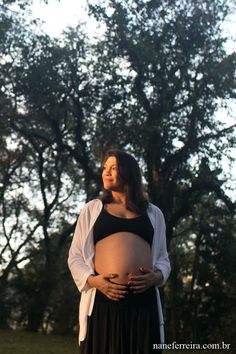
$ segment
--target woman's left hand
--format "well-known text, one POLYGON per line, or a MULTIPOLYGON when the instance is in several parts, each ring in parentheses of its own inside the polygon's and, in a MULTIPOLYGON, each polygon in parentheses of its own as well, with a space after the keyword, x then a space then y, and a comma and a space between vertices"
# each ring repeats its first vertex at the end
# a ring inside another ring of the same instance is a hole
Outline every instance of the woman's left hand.
POLYGON ((140 270, 143 274, 144 275, 130 275, 128 284, 130 285, 131 289, 134 293, 141 293, 145 291, 149 288, 155 285, 159 285, 162 282, 163 278, 162 272, 159 270, 154 271, 151 269, 145 269, 141 267, 140 270))

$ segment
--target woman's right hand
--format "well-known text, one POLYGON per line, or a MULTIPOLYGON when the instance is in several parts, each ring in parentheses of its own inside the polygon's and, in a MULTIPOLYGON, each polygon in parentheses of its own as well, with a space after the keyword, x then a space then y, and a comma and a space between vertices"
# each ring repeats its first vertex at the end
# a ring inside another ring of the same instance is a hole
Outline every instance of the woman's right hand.
POLYGON ((98 275, 90 275, 87 280, 88 284, 92 287, 96 288, 106 296, 110 299, 114 301, 118 301, 124 298, 128 294, 128 290, 126 285, 118 284, 116 284, 110 281, 110 279, 114 279, 118 276, 115 274, 100 274, 98 275))

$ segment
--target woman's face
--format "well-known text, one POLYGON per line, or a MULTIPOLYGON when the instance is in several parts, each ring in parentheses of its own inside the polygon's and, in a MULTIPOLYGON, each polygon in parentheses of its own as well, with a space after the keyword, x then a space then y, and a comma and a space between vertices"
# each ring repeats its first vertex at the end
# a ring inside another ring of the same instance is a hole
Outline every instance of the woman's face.
POLYGON ((121 191, 121 184, 118 172, 118 169, 117 160, 115 156, 110 156, 105 162, 103 166, 102 178, 103 182, 104 189, 114 191, 121 191))

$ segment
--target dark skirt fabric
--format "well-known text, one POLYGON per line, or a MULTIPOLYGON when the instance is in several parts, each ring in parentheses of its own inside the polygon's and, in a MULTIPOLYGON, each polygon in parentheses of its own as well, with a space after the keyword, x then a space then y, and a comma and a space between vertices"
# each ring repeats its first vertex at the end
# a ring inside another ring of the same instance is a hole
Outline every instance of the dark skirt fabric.
POLYGON ((97 290, 92 314, 88 319, 87 334, 85 339, 80 346, 80 354, 154 354, 162 352, 153 348, 153 344, 160 344, 158 313, 155 287, 153 287, 142 293, 138 294, 129 293, 126 298, 119 301, 114 301, 109 299, 102 293, 97 290))

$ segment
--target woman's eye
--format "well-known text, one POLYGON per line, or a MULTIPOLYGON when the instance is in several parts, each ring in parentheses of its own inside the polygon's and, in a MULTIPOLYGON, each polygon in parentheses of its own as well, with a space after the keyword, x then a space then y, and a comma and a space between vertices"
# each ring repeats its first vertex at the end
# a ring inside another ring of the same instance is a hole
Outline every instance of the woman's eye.
POLYGON ((108 170, 109 171, 117 171, 117 166, 107 167, 108 166, 103 166, 102 169, 102 171, 108 170))

